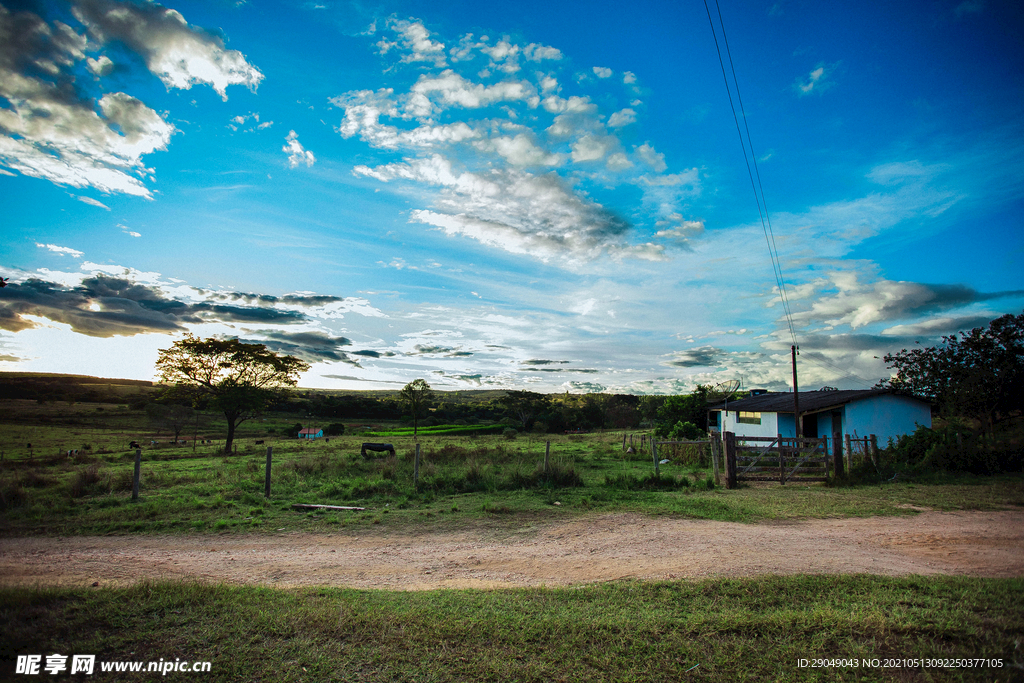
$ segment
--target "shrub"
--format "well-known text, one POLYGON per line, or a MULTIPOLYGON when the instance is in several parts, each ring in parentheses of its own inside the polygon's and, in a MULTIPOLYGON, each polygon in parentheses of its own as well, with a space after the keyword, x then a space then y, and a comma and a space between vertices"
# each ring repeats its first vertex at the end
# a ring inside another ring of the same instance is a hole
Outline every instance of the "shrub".
POLYGON ((93 464, 77 471, 71 484, 70 491, 71 497, 78 498, 85 496, 88 492, 90 488, 97 484, 100 480, 98 464, 93 464))
POLYGON ((518 435, 518 431, 511 427, 506 427, 502 433, 503 438, 507 440, 512 440, 516 439, 518 435))
POLYGON ((862 477, 880 476, 906 469, 921 471, 937 470, 983 474, 992 474, 1011 471, 1019 471, 1024 463, 1024 452, 1020 447, 1009 444, 986 443, 983 437, 954 421, 943 428, 935 429, 920 426, 913 434, 900 436, 895 441, 891 440, 880 463, 874 464, 869 460, 859 467, 855 467, 853 475, 862 477))
POLYGON ((344 434, 345 430, 345 425, 341 423, 330 423, 325 432, 325 436, 340 436, 344 434))
POLYGON ((669 475, 652 473, 642 478, 630 473, 624 473, 614 476, 606 476, 605 485, 609 487, 627 490, 674 490, 690 487, 690 481, 684 477, 678 479, 669 475))

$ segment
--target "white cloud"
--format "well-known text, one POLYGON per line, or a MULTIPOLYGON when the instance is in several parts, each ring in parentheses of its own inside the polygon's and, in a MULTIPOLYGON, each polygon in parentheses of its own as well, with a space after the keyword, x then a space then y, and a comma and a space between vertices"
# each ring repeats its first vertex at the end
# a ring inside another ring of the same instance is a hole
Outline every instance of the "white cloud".
POLYGON ((520 134, 513 137, 502 136, 475 143, 479 149, 489 149, 496 152, 514 166, 520 167, 539 166, 560 166, 564 160, 562 155, 549 153, 537 145, 533 139, 528 134, 520 134))
POLYGON ((811 71, 805 78, 796 80, 795 87, 799 95, 803 96, 814 93, 820 93, 831 87, 832 83, 829 78, 835 66, 827 66, 820 63, 816 68, 811 71))
POLYGON ((623 83, 628 85, 636 83, 636 75, 632 72, 626 70, 623 74, 623 83))
POLYGON ((286 143, 281 149, 288 154, 288 163, 291 168, 296 168, 300 164, 304 163, 307 167, 311 167, 315 162, 315 157, 312 152, 305 150, 298 140, 298 135, 293 129, 286 138, 286 143))
POLYGON ((397 39, 393 42, 382 38, 377 44, 380 54, 386 54, 394 48, 406 52, 401 56, 401 61, 406 63, 427 62, 437 67, 446 67, 445 46, 442 42, 431 40, 431 34, 419 20, 400 20, 392 18, 387 21, 387 27, 397 35, 397 39))
MULTIPOLYGON (((539 176, 516 170, 493 170, 485 175, 454 171, 450 161, 437 154, 428 159, 414 160, 371 168, 362 165, 354 170, 357 174, 370 176, 386 182, 402 179, 441 187, 434 210, 414 210, 411 214, 413 220, 438 227, 447 234, 466 236, 513 253, 529 254, 546 261, 556 257, 566 261, 594 258, 604 252, 630 256, 624 237, 629 225, 595 203, 577 196, 556 175, 548 174, 539 176)), ((651 247, 637 249, 637 254, 651 255, 651 247)))
POLYGON ((37 247, 46 249, 61 256, 65 255, 69 255, 75 258, 80 258, 85 253, 68 247, 64 247, 52 244, 35 243, 37 247))
POLYGON ((255 91, 264 76, 260 71, 248 63, 240 51, 225 49, 222 39, 201 29, 190 26, 179 12, 154 3, 142 5, 111 0, 80 0, 72 10, 77 19, 85 25, 93 39, 100 45, 113 41, 119 41, 143 57, 150 71, 169 88, 190 89, 193 84, 208 84, 227 101, 226 86, 239 84, 255 91))
POLYGON ((636 120, 636 112, 630 108, 625 108, 617 112, 613 113, 608 122, 609 127, 614 128, 619 128, 634 123, 636 120))
POLYGON ((110 208, 101 202, 90 197, 84 196, 71 195, 77 200, 90 205, 110 211, 110 208))
POLYGON ((604 67, 598 67, 593 67, 593 72, 597 77, 601 79, 605 79, 610 78, 613 74, 612 69, 604 67))
POLYGON ((176 128, 139 100, 122 92, 102 93, 96 101, 73 95, 63 85, 81 62, 96 76, 107 74, 114 65, 108 56, 85 57, 86 46, 95 49, 113 40, 141 56, 149 69, 169 87, 188 88, 194 83, 208 83, 224 97, 226 86, 241 82, 254 89, 263 76, 236 51, 226 51, 221 40, 187 24, 180 14, 154 3, 142 5, 101 0, 82 0, 73 7, 73 14, 84 26, 91 40, 60 21, 49 22, 30 12, 13 13, 0 6, 0 35, 18 37, 0 41, 0 94, 10 105, 0 110, 0 164, 26 175, 77 188, 91 187, 106 193, 121 193, 148 198, 153 195, 141 180, 153 172, 142 163, 142 156, 166 148, 176 128))
POLYGON ((660 173, 667 169, 664 154, 657 152, 650 144, 646 142, 636 149, 636 153, 642 162, 652 168, 655 172, 660 173))
POLYGON ((540 45, 541 44, 531 43, 525 47, 524 52, 528 60, 537 62, 545 60, 557 61, 563 59, 563 55, 560 50, 553 47, 540 45))
POLYGON ((794 324, 803 325, 822 323, 831 327, 847 325, 853 330, 875 323, 901 319, 923 312, 947 309, 967 305, 980 299, 978 293, 964 286, 952 285, 930 285, 913 282, 880 279, 873 282, 861 282, 859 275, 851 271, 838 271, 830 274, 827 281, 815 283, 818 296, 808 309, 795 311, 793 315, 794 324))

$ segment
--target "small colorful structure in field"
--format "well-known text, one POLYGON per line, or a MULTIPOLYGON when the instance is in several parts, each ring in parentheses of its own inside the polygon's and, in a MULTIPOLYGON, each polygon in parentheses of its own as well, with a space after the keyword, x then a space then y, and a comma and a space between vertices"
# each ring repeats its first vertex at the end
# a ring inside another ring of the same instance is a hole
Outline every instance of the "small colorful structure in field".
POLYGON ((298 438, 303 439, 314 439, 321 438, 324 436, 322 428, 318 429, 314 428, 305 428, 300 430, 298 434, 298 438))

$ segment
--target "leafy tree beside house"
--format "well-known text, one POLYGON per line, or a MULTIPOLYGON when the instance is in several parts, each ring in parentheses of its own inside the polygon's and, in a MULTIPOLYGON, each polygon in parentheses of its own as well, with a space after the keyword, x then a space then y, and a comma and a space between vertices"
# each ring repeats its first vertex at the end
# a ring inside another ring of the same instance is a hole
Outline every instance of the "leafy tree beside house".
POLYGON ((943 337, 942 343, 934 347, 907 349, 883 357, 889 368, 896 371, 893 376, 880 382, 879 386, 914 394, 934 401, 945 417, 966 417, 978 419, 990 434, 998 422, 1020 414, 1024 407, 1024 313, 1017 315, 1005 315, 990 322, 988 328, 975 328, 970 331, 943 337))
POLYGON ((660 438, 669 438, 681 440, 688 440, 702 438, 706 435, 708 426, 708 403, 707 398, 710 387, 702 385, 698 385, 692 394, 684 395, 668 396, 657 410, 657 418, 656 435, 660 438))
POLYGON ((275 354, 262 344, 246 344, 236 339, 201 339, 188 335, 168 349, 160 350, 156 366, 160 374, 161 382, 192 394, 197 400, 206 400, 210 408, 223 412, 229 426, 224 451, 230 454, 236 429, 242 423, 259 415, 271 406, 281 401, 288 388, 296 385, 300 373, 310 368, 309 364, 293 356, 275 354))

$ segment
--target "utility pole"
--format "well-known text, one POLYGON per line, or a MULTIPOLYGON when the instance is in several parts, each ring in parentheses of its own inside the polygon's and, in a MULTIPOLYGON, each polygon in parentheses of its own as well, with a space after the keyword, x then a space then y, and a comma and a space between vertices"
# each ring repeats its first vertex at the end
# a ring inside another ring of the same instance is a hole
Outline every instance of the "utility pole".
POLYGON ((792 344, 791 349, 794 395, 795 438, 802 438, 802 422, 799 409, 798 387, 796 358, 797 354, 797 346, 792 344))

